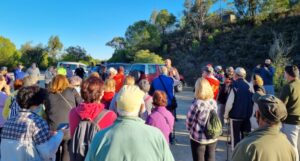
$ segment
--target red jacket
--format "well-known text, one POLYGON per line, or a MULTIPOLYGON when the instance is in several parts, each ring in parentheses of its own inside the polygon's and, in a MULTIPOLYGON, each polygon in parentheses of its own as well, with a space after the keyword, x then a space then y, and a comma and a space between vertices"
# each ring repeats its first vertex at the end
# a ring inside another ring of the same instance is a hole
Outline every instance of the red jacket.
MULTIPOLYGON (((104 108, 104 106, 103 104, 95 103, 82 103, 77 107, 72 109, 69 114, 69 124, 71 137, 73 137, 75 130, 78 125, 79 124, 80 120, 88 118, 92 120, 94 120, 104 108)), ((109 111, 98 123, 98 126, 102 129, 106 128, 112 125, 116 119, 117 117, 117 116, 113 111, 109 111)))
POLYGON ((106 109, 109 109, 110 103, 113 98, 115 94, 115 92, 104 92, 104 94, 101 100, 101 103, 103 103, 106 109))
POLYGON ((117 73, 119 74, 115 75, 113 79, 115 80, 116 84, 115 89, 117 94, 118 91, 119 93, 119 91, 122 87, 124 83, 125 77, 123 73, 117 73))
POLYGON ((206 79, 208 80, 213 90, 214 94, 214 98, 216 101, 219 92, 219 88, 220 82, 219 80, 215 78, 207 77, 206 79))

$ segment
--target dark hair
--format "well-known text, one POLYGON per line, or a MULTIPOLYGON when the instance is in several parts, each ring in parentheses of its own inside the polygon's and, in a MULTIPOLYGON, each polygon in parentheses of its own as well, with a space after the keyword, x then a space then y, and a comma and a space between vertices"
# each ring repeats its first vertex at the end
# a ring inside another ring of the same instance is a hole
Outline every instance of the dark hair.
POLYGON ((89 77, 89 78, 82 82, 81 87, 81 95, 85 102, 88 103, 93 103, 97 101, 99 101, 99 99, 101 95, 104 90, 104 84, 101 78, 93 77, 89 77))
POLYGON ((153 105, 156 106, 167 106, 168 102, 167 97, 165 92, 158 90, 156 90, 153 95, 153 105))
POLYGON ((37 86, 26 86, 28 87, 23 87, 19 90, 16 98, 17 102, 22 109, 28 109, 32 106, 37 106, 45 102, 48 96, 48 93, 46 89, 41 88, 37 86))
POLYGON ((292 77, 297 78, 299 77, 299 70, 297 66, 295 65, 289 65, 285 67, 285 72, 292 77))

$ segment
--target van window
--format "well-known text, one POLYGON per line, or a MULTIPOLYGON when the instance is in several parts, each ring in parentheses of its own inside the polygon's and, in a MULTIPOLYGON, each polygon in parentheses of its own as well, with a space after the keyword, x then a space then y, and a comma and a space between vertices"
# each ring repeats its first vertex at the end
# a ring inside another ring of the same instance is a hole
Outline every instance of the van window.
POLYGON ((140 65, 136 64, 138 65, 133 65, 131 66, 131 70, 129 71, 135 71, 133 70, 145 72, 145 65, 140 65))
POLYGON ((148 65, 148 70, 149 74, 155 74, 157 72, 156 65, 148 65))

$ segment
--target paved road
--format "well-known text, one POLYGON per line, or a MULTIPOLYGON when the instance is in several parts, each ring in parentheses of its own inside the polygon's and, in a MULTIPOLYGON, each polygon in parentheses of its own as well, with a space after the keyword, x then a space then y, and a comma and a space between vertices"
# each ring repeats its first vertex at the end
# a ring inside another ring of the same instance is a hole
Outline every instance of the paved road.
MULTIPOLYGON (((184 91, 180 93, 176 93, 176 97, 178 102, 177 114, 178 120, 175 124, 176 134, 176 141, 177 141, 176 145, 171 145, 171 149, 173 154, 176 161, 192 161, 192 157, 189 139, 189 135, 187 129, 186 131, 185 125, 186 115, 193 99, 193 93, 191 88, 185 88, 185 90, 184 91)), ((217 145, 216 154, 216 161, 225 161, 227 160, 226 141, 226 137, 220 137, 217 145)))

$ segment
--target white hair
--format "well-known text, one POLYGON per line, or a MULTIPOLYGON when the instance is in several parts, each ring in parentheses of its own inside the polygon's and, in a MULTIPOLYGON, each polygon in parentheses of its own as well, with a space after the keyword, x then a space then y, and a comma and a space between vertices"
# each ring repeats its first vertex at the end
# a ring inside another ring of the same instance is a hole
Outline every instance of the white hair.
POLYGON ((108 74, 109 73, 113 75, 116 75, 118 73, 116 69, 112 67, 111 66, 108 70, 108 74))
POLYGON ((246 70, 243 68, 242 67, 238 67, 237 69, 236 67, 235 73, 238 77, 243 78, 247 77, 246 76, 246 70))
POLYGON ((161 69, 163 75, 168 75, 168 70, 166 66, 162 66, 161 69))

